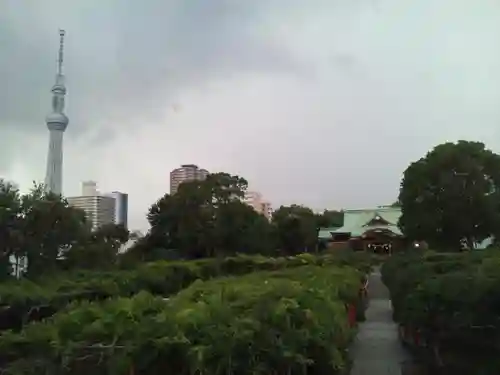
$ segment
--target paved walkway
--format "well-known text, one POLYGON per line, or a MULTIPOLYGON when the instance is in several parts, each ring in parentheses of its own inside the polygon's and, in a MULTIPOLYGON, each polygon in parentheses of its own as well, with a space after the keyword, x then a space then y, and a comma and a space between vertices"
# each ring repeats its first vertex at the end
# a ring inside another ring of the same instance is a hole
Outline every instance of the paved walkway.
POLYGON ((376 269, 369 277, 369 304, 366 314, 366 321, 360 324, 358 335, 350 350, 352 358, 354 362, 351 375, 413 375, 412 372, 402 371, 403 363, 409 360, 409 356, 399 342, 397 330, 397 326, 392 319, 392 308, 389 296, 389 292, 381 280, 380 270, 376 269))

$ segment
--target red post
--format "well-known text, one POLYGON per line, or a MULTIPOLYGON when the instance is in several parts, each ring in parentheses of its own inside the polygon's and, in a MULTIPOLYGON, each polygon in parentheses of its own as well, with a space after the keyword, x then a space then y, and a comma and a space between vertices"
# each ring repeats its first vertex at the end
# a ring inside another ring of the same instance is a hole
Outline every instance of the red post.
POLYGON ((351 327, 355 326, 356 322, 356 308, 354 304, 350 304, 348 308, 348 319, 350 327, 351 327))
POLYGON ((414 332, 413 337, 414 335, 414 342, 416 346, 420 346, 420 335, 418 329, 415 329, 414 332))

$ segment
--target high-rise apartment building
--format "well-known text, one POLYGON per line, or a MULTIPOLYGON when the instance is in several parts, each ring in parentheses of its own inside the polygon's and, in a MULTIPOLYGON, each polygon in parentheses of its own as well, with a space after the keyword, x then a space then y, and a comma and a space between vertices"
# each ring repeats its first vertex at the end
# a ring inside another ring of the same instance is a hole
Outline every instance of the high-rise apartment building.
POLYGON ((197 165, 191 164, 185 164, 178 168, 170 172, 170 194, 175 194, 177 191, 180 184, 184 182, 199 180, 204 180, 209 173, 206 169, 200 169, 197 165))
POLYGON ((91 225, 92 229, 95 230, 103 225, 115 223, 116 199, 112 196, 101 195, 97 190, 95 181, 87 181, 82 184, 82 196, 69 197, 67 198, 69 205, 83 210, 86 214, 87 219, 91 225))
POLYGON ((261 193, 254 191, 246 191, 243 200, 243 202, 249 205, 255 209, 259 213, 263 215, 270 220, 272 217, 272 207, 269 201, 264 200, 261 193))
POLYGON ((123 225, 126 228, 128 228, 128 194, 120 192, 115 191, 110 194, 115 200, 115 223, 123 225))

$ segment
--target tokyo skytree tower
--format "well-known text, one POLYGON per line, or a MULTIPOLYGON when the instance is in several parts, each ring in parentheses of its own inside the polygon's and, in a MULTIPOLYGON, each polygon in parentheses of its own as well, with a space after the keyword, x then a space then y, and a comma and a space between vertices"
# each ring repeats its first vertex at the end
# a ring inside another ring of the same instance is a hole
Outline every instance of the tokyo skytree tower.
POLYGON ((63 155, 63 135, 69 122, 68 117, 64 114, 64 110, 66 90, 62 68, 63 68, 64 39, 65 33, 64 29, 59 31, 60 40, 59 51, 58 55, 56 79, 51 91, 53 95, 52 100, 52 112, 46 118, 46 123, 50 133, 46 173, 44 182, 46 191, 56 194, 62 194, 62 177, 63 155))

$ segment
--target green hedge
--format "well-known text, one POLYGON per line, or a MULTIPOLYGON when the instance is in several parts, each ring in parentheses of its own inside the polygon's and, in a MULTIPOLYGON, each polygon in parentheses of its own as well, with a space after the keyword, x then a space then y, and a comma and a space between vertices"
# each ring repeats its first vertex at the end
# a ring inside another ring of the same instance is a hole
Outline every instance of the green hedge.
POLYGON ((451 254, 430 253, 422 254, 409 253, 394 256, 384 264, 382 271, 383 279, 390 291, 394 312, 394 318, 410 336, 410 343, 414 346, 419 346, 432 351, 432 357, 444 365, 464 369, 475 373, 494 374, 500 373, 500 365, 497 360, 500 354, 500 255, 498 251, 480 251, 451 254))
POLYGON ((294 268, 306 265, 348 264, 365 271, 369 269, 371 260, 364 255, 339 254, 319 255, 304 254, 293 257, 269 258, 258 256, 239 256, 222 259, 206 259, 195 261, 157 262, 142 264, 136 270, 101 273, 83 272, 70 274, 63 274, 55 278, 43 280, 37 283, 25 280, 0 284, 0 330, 9 329, 20 329, 27 321, 40 320, 50 316, 71 302, 81 300, 102 300, 107 298, 120 296, 127 297, 142 291, 146 291, 154 295, 167 296, 173 295, 198 279, 206 280, 215 277, 230 275, 241 275, 256 271, 294 268))
POLYGON ((99 303, 79 302, 58 313, 48 320, 27 325, 20 333, 4 332, 0 337, 0 365, 6 373, 21 375, 36 374, 109 375, 203 374, 207 375, 248 374, 262 375, 329 374, 345 374, 349 367, 347 349, 355 332, 349 325, 345 304, 356 302, 362 273, 352 268, 331 266, 306 266, 298 269, 255 273, 244 276, 198 281, 167 301, 143 292, 131 298, 118 298, 99 303))

